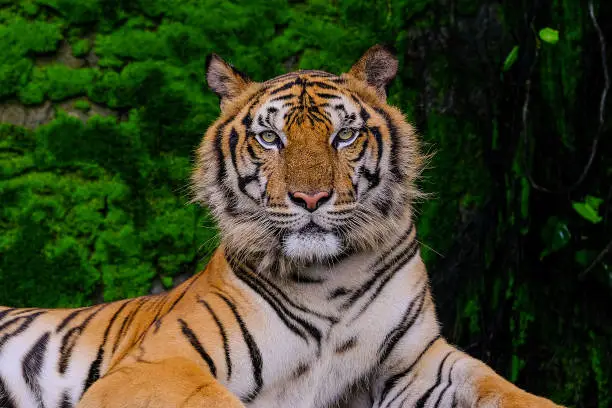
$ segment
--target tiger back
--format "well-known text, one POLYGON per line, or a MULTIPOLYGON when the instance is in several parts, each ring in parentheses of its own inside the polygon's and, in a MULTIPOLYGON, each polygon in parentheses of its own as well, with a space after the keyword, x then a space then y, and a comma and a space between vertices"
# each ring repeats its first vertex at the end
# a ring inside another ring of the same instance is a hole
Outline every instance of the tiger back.
POLYGON ((321 71, 295 71, 258 84, 214 54, 207 62, 207 83, 220 98, 221 116, 208 129, 199 148, 192 178, 194 202, 207 204, 217 221, 223 241, 204 270, 169 293, 72 310, 8 309, 0 310, 0 407, 271 407, 326 408, 342 402, 351 407, 552 407, 556 404, 518 389, 481 362, 452 347, 441 337, 426 272, 419 251, 412 206, 420 195, 415 185, 424 161, 416 133, 398 109, 386 104, 386 88, 397 72, 397 59, 383 47, 374 46, 348 72, 339 76, 321 71))

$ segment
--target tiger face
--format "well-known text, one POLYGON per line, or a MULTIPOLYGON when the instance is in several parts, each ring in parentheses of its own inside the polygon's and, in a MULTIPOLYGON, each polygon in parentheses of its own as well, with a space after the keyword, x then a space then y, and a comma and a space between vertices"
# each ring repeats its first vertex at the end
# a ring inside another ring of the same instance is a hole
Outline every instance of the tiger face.
POLYGON ((339 76, 314 70, 292 72, 261 83, 254 82, 215 55, 208 59, 207 83, 220 98, 222 115, 208 130, 197 152, 197 163, 193 175, 194 199, 209 206, 218 222, 226 247, 238 256, 262 256, 292 264, 328 263, 354 252, 377 247, 411 220, 411 204, 419 194, 414 185, 422 162, 414 130, 406 121, 399 110, 386 104, 386 87, 396 74, 398 64, 393 55, 380 46, 374 46, 346 73, 339 76))

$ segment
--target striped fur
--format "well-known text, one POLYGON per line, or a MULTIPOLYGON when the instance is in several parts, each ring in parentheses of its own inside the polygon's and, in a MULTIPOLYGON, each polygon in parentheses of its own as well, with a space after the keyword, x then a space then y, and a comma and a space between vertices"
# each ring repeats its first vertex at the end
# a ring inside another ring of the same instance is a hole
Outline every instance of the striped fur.
POLYGON ((349 407, 555 407, 553 403, 520 390, 494 373, 489 367, 447 344, 440 334, 425 268, 421 260, 410 206, 419 195, 414 184, 423 163, 415 133, 398 110, 385 104, 385 89, 398 64, 386 50, 375 46, 346 74, 338 76, 315 70, 291 73, 257 84, 214 55, 209 63, 208 82, 221 99, 222 114, 204 136, 193 177, 195 201, 207 204, 217 219, 224 239, 205 270, 168 293, 73 310, 18 309, 0 308, 0 408, 185 407, 273 407, 320 408, 343 404, 349 407))

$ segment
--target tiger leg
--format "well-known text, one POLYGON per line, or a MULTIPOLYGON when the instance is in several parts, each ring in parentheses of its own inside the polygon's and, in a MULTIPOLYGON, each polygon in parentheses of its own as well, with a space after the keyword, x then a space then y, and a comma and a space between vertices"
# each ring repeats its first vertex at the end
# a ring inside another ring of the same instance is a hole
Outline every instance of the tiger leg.
POLYGON ((225 388, 208 372, 204 371, 197 365, 189 360, 182 358, 172 358, 156 362, 140 362, 124 366, 111 371, 91 386, 78 404, 76 408, 160 408, 177 407, 186 408, 244 408, 243 404, 225 388))
POLYGON ((547 399, 533 395, 519 388, 496 373, 487 365, 449 345, 444 339, 440 338, 431 343, 417 358, 402 364, 400 360, 384 375, 380 374, 375 381, 373 389, 373 408, 441 407, 500 408, 559 408, 559 406, 547 399))

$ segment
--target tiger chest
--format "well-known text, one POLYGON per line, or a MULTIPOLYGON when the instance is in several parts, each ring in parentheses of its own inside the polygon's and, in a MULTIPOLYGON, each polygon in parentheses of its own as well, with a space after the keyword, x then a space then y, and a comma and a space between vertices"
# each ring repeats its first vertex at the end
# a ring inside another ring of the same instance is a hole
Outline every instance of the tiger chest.
MULTIPOLYGON (((336 303, 336 313, 320 313, 316 314, 295 310, 290 314, 293 318, 285 321, 276 314, 270 318, 268 326, 258 334, 264 338, 261 342, 264 359, 263 378, 264 384, 257 398, 246 405, 250 407, 281 407, 316 408, 329 406, 345 394, 350 387, 367 379, 378 363, 395 330, 404 317, 406 309, 414 298, 414 294, 407 292, 405 286, 388 285, 375 300, 364 299, 348 308, 337 307, 346 303, 340 297, 336 303), (324 318, 328 315, 336 315, 337 319, 331 322, 324 318)), ((419 333, 415 333, 417 343, 419 333)))

